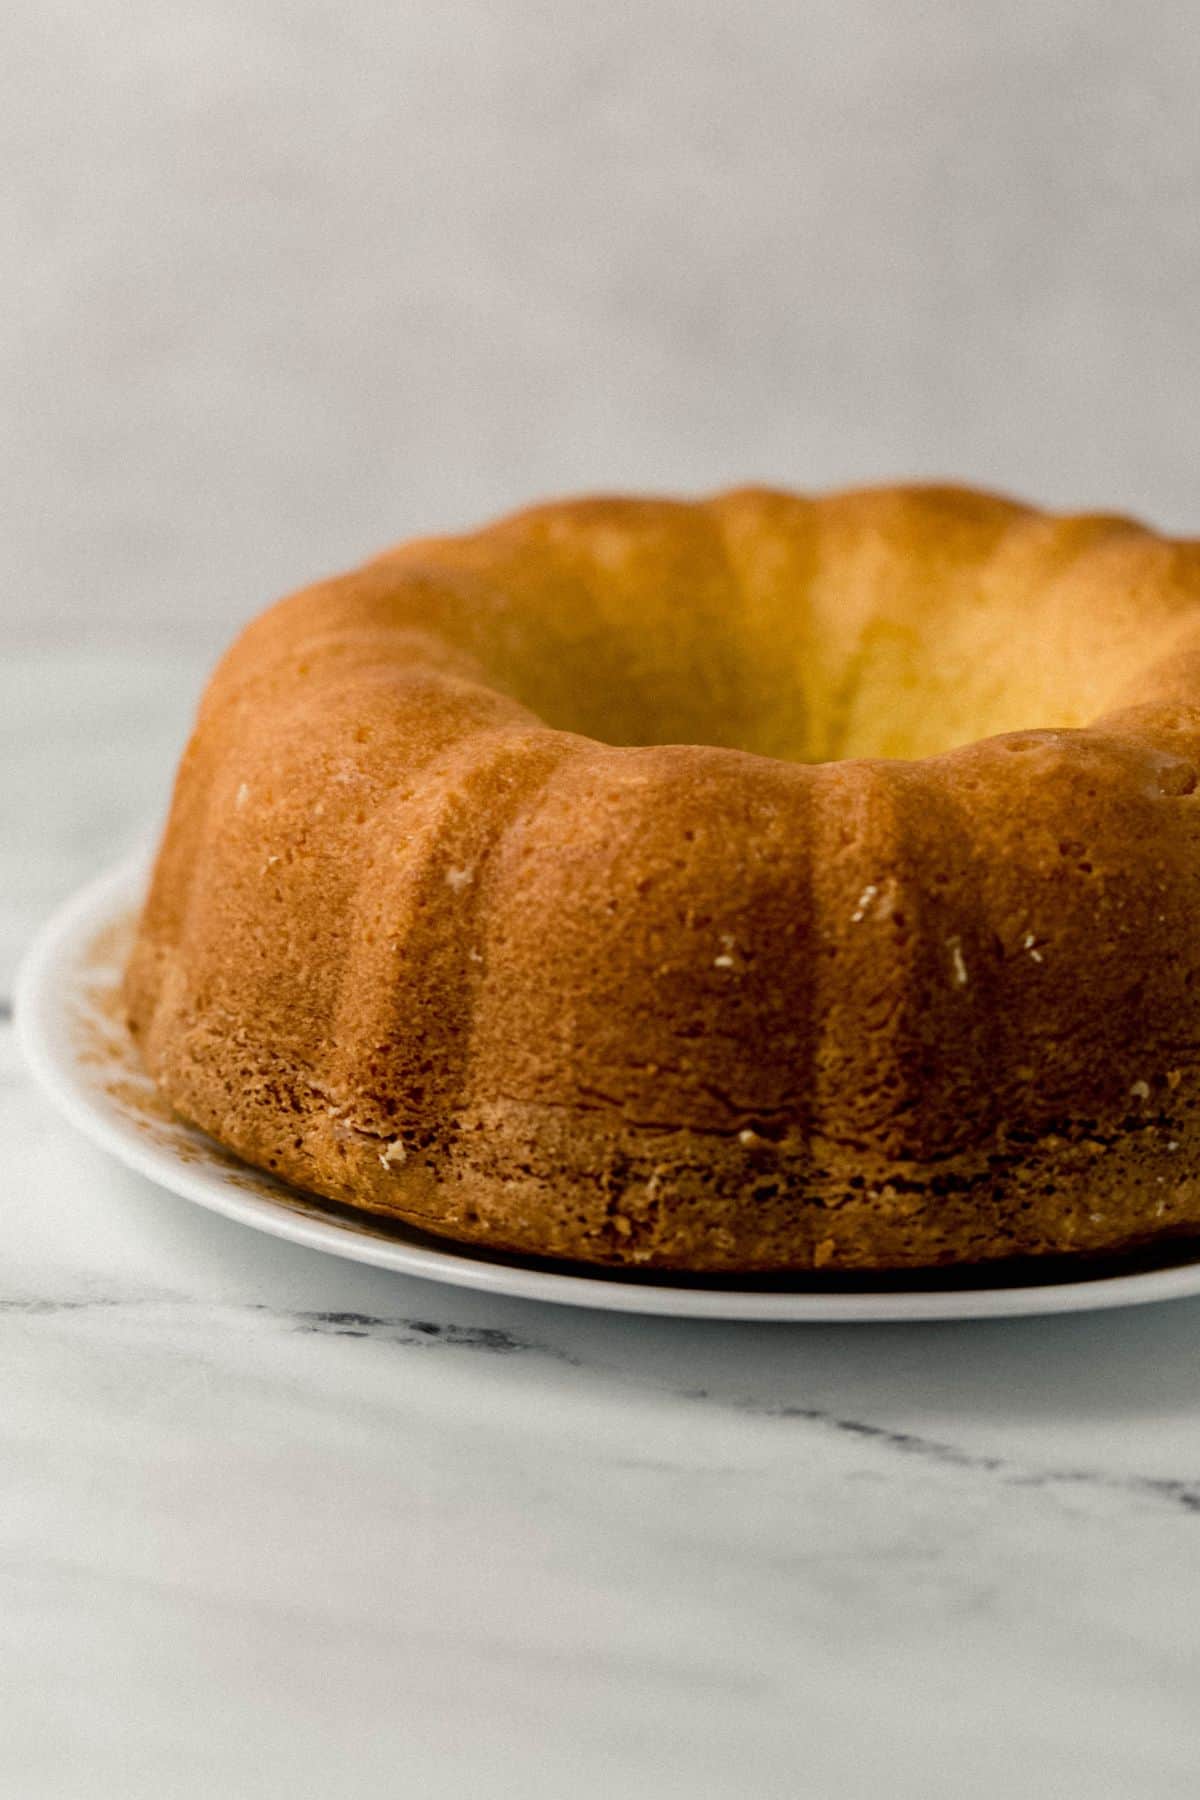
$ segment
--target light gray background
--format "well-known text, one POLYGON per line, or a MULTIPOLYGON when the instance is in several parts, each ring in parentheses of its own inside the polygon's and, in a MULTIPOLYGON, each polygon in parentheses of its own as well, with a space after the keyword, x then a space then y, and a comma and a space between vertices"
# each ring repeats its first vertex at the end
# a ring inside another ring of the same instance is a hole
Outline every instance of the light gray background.
POLYGON ((668 0, 613 7, 586 0, 360 0, 345 7, 283 0, 68 0, 4 10, 0 120, 7 303, 0 318, 0 620, 11 643, 189 647, 197 663, 273 594, 412 532, 457 526, 537 496, 590 486, 684 490, 753 477, 814 486, 905 474, 959 475, 1058 504, 1136 509, 1175 529, 1198 528, 1197 300, 1200 289, 1200 10, 1193 5, 847 0, 769 4, 668 0))

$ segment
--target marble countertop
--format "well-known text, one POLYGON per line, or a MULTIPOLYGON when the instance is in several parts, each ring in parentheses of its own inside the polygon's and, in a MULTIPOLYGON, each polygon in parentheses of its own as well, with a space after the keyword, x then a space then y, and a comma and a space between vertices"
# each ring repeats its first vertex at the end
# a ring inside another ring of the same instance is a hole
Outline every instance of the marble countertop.
MULTIPOLYGON (((754 1327, 603 1316, 474 1295, 386 1275, 269 1240, 198 1210, 115 1166, 61 1123, 22 1071, 6 1006, 0 1037, 4 1201, 0 1224, 0 1791, 29 1800, 392 1795, 716 1797, 1194 1797, 1200 1777, 1200 1301, 1056 1320, 903 1327, 754 1327)), ((191 661, 45 652, 9 661, 1 674, 0 993, 8 994, 18 951, 50 904, 121 852, 159 808, 202 671, 191 661)))

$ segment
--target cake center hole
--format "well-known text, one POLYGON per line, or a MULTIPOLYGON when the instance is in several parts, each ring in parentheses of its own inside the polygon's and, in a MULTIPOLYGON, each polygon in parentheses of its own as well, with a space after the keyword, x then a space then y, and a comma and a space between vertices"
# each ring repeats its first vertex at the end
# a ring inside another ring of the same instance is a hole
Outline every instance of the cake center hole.
POLYGON ((1069 645, 1048 645, 1010 623, 977 617, 965 621, 942 617, 939 632, 927 636, 886 617, 872 621, 843 643, 834 635, 795 644, 782 633, 774 643, 675 644, 672 651, 621 642, 558 647, 552 660, 524 664, 513 690, 553 726, 583 733, 615 745, 708 744, 809 764, 852 758, 910 759, 936 754, 993 734, 1024 729, 1060 729, 1082 726, 1109 707, 1137 664, 1132 647, 1121 633, 1109 644, 1089 643, 1087 657, 1072 658, 1069 645))

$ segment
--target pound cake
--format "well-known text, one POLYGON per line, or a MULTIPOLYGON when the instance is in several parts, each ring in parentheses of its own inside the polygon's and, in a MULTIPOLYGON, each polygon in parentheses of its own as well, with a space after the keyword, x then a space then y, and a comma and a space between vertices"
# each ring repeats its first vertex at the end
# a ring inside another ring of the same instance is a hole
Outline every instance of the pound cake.
POLYGON ((608 498, 545 504, 468 535, 418 540, 282 601, 250 625, 215 672, 185 756, 125 985, 129 1015, 148 1069, 173 1108, 247 1160, 319 1195, 460 1241, 536 1257, 691 1271, 882 1271, 1123 1250, 1200 1228, 1200 1009, 1200 543, 1168 539, 1123 516, 1057 516, 961 487, 901 486, 810 497, 752 488, 693 502, 608 498))

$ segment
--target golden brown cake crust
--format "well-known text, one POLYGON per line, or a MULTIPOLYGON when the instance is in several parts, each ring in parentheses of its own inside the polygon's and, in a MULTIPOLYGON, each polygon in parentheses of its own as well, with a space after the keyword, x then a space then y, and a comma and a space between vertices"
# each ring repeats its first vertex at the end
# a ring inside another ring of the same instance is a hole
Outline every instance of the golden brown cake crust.
POLYGON ((1197 761, 1200 756, 1200 551, 1115 517, 1057 518, 965 489, 906 487, 806 498, 746 489, 701 503, 601 499, 538 508, 468 537, 420 542, 282 602, 250 626, 214 675, 185 758, 127 982, 128 1009, 150 1070, 173 1106, 245 1157, 317 1193, 449 1236, 527 1254, 694 1270, 880 1270, 1132 1246, 1200 1226, 1200 959, 1197 761))

